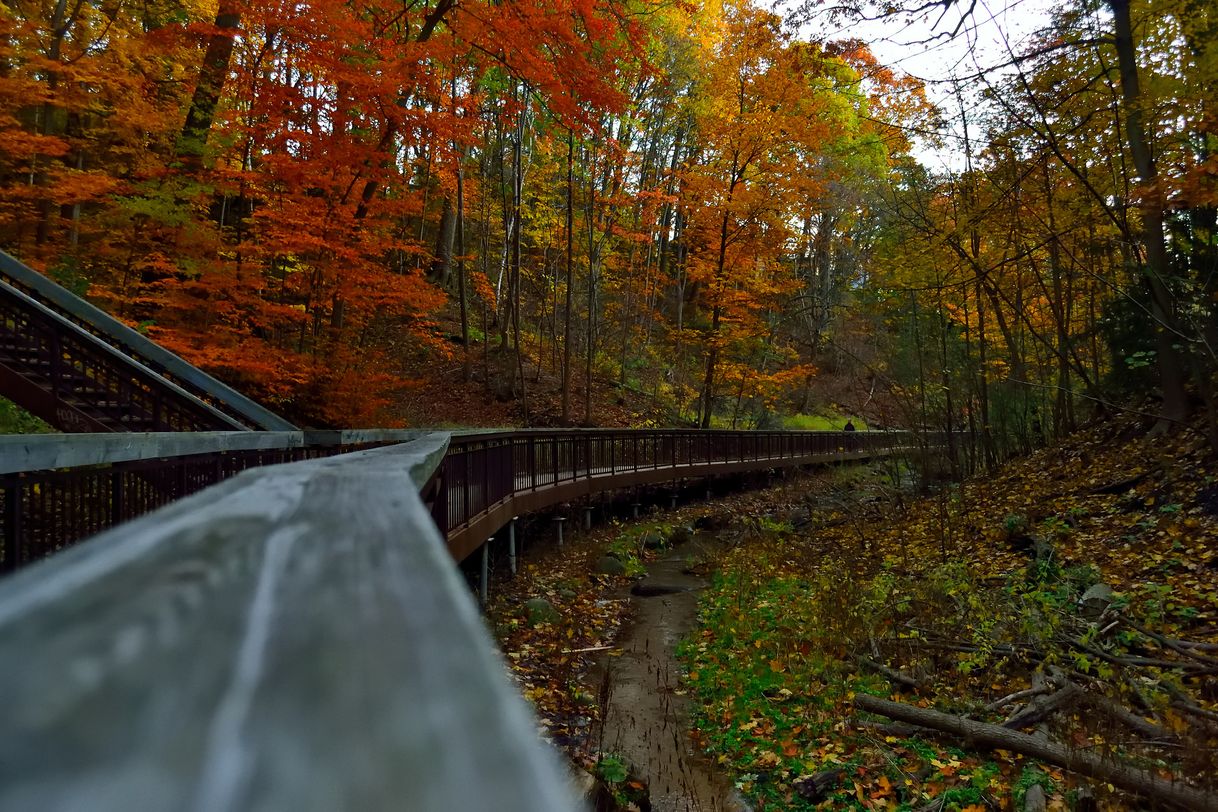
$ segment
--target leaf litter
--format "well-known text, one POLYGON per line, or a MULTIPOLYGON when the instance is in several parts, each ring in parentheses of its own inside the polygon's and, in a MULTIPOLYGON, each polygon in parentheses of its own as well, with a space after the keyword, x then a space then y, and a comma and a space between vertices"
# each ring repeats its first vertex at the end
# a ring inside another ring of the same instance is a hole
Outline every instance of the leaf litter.
POLYGON ((701 598, 700 629, 682 644, 687 686, 698 702, 694 737, 757 809, 1021 810, 1029 793, 1044 793, 1048 810, 1154 808, 1145 795, 1008 750, 991 748, 859 710, 857 697, 868 695, 1022 731, 1134 771, 1214 793, 1218 751, 1218 472, 1197 432, 1150 438, 1119 422, 1088 429, 1066 443, 918 499, 893 484, 891 465, 830 469, 782 486, 666 513, 635 524, 602 526, 566 545, 524 558, 520 575, 495 589, 487 614, 517 682, 540 716, 543 734, 593 774, 617 763, 595 740, 601 706, 589 676, 612 650, 630 603, 622 596, 631 576, 596 575, 595 560, 615 543, 634 548, 640 564, 655 554, 636 541, 649 528, 686 524, 714 513, 734 542, 720 560, 691 563, 714 578, 701 598), (555 622, 530 624, 524 603, 541 595, 559 611, 555 622), (1070 700, 1044 710, 1040 703, 1069 686, 1070 700))

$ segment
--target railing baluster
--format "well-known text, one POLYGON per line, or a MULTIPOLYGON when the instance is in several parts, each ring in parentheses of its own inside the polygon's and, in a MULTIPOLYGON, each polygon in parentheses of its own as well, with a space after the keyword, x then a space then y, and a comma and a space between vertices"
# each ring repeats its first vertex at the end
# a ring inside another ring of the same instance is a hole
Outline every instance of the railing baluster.
MULTIPOLYGON (((532 507, 568 500, 586 492, 570 484, 595 477, 604 491, 658 480, 641 472, 671 467, 673 481, 687 475, 686 466, 710 466, 709 473, 777 467, 811 457, 825 458, 895 449, 916 441, 929 444, 940 440, 929 435, 917 439, 907 433, 690 431, 689 430, 584 430, 568 432, 524 432, 451 438, 449 449, 430 491, 435 521, 451 538, 476 529, 482 540, 499 529, 478 526, 500 520, 506 509, 517 514, 512 500, 553 487, 552 503, 543 497, 530 500, 532 507)), ((312 458, 351 449, 354 445, 328 447, 319 443, 190 454, 171 458, 127 458, 104 467, 73 467, 4 474, 0 512, 4 535, 0 571, 8 570, 172 500, 197 491, 241 471, 261 465, 312 458)))

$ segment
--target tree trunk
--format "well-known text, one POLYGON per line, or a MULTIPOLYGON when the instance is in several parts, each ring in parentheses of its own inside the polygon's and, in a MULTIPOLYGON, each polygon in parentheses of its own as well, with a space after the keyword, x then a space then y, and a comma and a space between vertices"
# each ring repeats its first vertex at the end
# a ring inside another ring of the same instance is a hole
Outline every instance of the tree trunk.
POLYGON ((453 249, 456 231, 457 217, 450 197, 446 195, 443 201, 441 217, 437 235, 434 259, 428 274, 428 278, 438 285, 447 287, 451 276, 453 249))
POLYGON ((467 382, 471 379, 471 365, 468 307, 465 261, 464 188, 464 174, 459 151, 458 154, 456 228, 458 288, 463 352, 463 380, 467 382))
POLYGON ((1117 786, 1125 790, 1158 802, 1164 802, 1195 812, 1218 812, 1218 795, 1205 792, 1181 782, 1166 780, 1151 772, 1132 767, 1083 749, 1070 749, 1042 737, 1018 732, 1001 726, 980 722, 927 709, 860 694, 854 698, 855 706, 868 712, 960 737, 975 749, 1001 749, 1019 753, 1117 786))
POLYGON ((1179 338, 1172 297, 1167 283, 1170 273, 1163 232, 1164 210, 1162 191, 1157 188, 1157 169, 1150 147, 1144 125, 1140 87, 1130 12, 1130 0, 1106 0, 1114 18, 1114 34, 1125 113, 1126 136, 1138 178, 1142 185, 1141 215, 1142 239, 1145 252, 1144 274, 1151 293, 1162 404, 1160 415, 1164 429, 1187 418, 1190 410, 1184 384, 1185 371, 1180 352, 1175 343, 1179 338))
POLYGON ((572 349, 571 319, 573 307, 573 271, 574 237, 573 233, 574 177, 573 169, 574 149, 574 136, 573 129, 569 129, 568 136, 566 207, 566 237, 565 278, 566 284, 563 335, 563 358, 561 374, 562 388, 562 425, 570 425, 570 404, 572 349))
POLYGON ((232 0, 221 0, 214 22, 217 32, 210 36, 183 129, 177 143, 176 156, 188 171, 196 171, 202 168, 206 145, 220 96, 228 74, 229 65, 240 23, 240 5, 232 0))
MULTIPOLYGON (((712 321, 707 341, 709 345, 706 363, 701 403, 700 427, 704 429, 709 428, 713 414, 715 375, 718 358, 719 332, 721 325, 722 309, 720 301, 716 300, 712 312, 712 321)), ((738 160, 734 157, 721 225, 714 285, 719 289, 714 292, 722 297, 726 271, 726 256, 730 219, 730 209, 739 180, 738 173, 738 160)))
MULTIPOLYGON (((511 243, 512 247, 511 270, 509 298, 511 299, 511 321, 516 359, 516 369, 520 382, 520 401, 524 424, 529 425, 529 415, 527 393, 527 383, 524 370, 520 334, 521 289, 521 209, 523 190, 523 140, 525 128, 525 113, 521 111, 514 148, 513 224, 511 243)), ((527 87, 523 95, 527 99, 527 87)))

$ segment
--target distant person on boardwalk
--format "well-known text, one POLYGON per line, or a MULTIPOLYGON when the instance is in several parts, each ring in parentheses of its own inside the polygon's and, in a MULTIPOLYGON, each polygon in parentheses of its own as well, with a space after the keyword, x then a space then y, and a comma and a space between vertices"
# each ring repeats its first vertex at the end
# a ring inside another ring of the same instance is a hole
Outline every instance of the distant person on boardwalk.
MULTIPOLYGON (((850 451, 857 451, 859 447, 859 438, 852 436, 844 441, 845 450, 850 451)), ((845 432, 853 433, 857 431, 856 427, 850 419, 845 424, 843 428, 845 432)))

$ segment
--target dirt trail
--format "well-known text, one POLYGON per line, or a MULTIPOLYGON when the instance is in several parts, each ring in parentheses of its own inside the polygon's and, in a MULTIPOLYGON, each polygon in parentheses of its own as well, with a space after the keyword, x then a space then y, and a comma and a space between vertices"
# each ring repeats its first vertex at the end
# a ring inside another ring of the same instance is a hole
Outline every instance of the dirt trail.
POLYGON ((609 659, 609 696, 605 715, 602 750, 622 756, 648 784, 652 809, 656 812, 741 812, 748 809, 737 797, 730 782, 693 750, 689 736, 689 698, 674 693, 679 687, 680 665, 674 653, 677 643, 696 626, 697 590, 706 585, 702 579, 683 573, 688 561, 717 544, 712 540, 696 539, 673 550, 649 568, 648 576, 638 585, 632 598, 634 619, 618 638, 623 654, 609 659))

